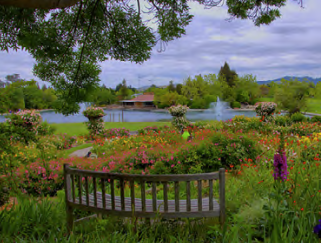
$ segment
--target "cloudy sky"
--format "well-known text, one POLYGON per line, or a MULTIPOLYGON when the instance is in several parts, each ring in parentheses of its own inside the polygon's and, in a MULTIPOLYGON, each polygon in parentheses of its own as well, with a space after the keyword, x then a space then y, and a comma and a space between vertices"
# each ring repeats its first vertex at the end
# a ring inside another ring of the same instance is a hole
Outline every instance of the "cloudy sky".
MULTIPOLYGON (((191 11, 195 17, 188 27, 185 36, 168 44, 165 52, 160 53, 155 49, 150 60, 140 65, 127 62, 107 61, 102 64, 101 82, 108 87, 114 87, 125 78, 129 84, 135 87, 154 84, 159 85, 166 85, 171 79, 176 83, 182 83, 185 78, 199 74, 217 73, 226 60, 231 68, 236 70, 239 75, 250 74, 256 75, 257 80, 264 80, 273 79, 285 76, 302 76, 321 77, 321 71, 321 16, 319 12, 321 7, 321 0, 304 0, 304 8, 300 7, 295 1, 288 0, 287 6, 281 9, 282 17, 268 26, 257 27, 249 20, 240 20, 226 21, 229 16, 225 7, 214 8, 207 10, 195 3, 191 3, 191 11)), ((0 52, 0 79, 4 79, 7 74, 19 73, 22 78, 40 80, 32 75, 34 60, 28 53, 21 51, 13 52, 0 52)))

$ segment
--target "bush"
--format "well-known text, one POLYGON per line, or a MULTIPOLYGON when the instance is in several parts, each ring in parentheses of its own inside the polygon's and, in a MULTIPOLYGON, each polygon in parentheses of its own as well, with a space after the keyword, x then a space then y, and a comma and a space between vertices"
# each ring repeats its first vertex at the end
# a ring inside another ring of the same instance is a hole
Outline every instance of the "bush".
POLYGON ((61 165, 51 166, 47 165, 43 165, 41 161, 38 161, 19 168, 16 173, 19 180, 19 186, 22 191, 30 195, 39 196, 55 196, 59 190, 63 189, 63 181, 61 165))
POLYGON ((19 111, 8 116, 6 117, 8 118, 7 121, 10 125, 12 125, 16 127, 21 127, 29 131, 37 132, 37 129, 40 124, 42 120, 42 118, 40 114, 34 111, 26 110, 22 111, 19 111))
POLYGON ((311 118, 311 122, 321 122, 321 116, 314 116, 311 118))
POLYGON ((1 206, 8 202, 9 198, 9 192, 6 182, 5 184, 5 179, 2 177, 0 177, 0 206, 1 206))
POLYGON ((17 126, 13 126, 8 123, 0 123, 0 133, 8 138, 10 138, 10 141, 15 142, 19 141, 24 143, 27 144, 33 141, 37 141, 36 134, 34 131, 30 131, 26 129, 23 127, 17 126))
POLYGON ((256 104, 256 109, 255 107, 256 114, 260 117, 262 121, 271 121, 273 119, 273 115, 275 112, 277 106, 276 103, 270 102, 263 102, 256 104))
POLYGON ((234 101, 235 102, 231 102, 231 108, 241 108, 241 106, 240 102, 234 101))
POLYGON ((105 130, 102 136, 106 138, 121 137, 125 136, 129 136, 130 135, 130 131, 128 129, 122 128, 118 129, 114 128, 116 129, 109 129, 105 130))
POLYGON ((199 121, 195 123, 194 126, 195 126, 199 129, 203 129, 209 124, 207 122, 203 121, 199 121))
POLYGON ((56 128, 55 128, 50 125, 45 121, 46 122, 42 122, 38 127, 38 135, 42 136, 49 135, 53 135, 56 130, 56 128))
POLYGON ((279 126, 287 126, 292 124, 292 121, 289 116, 285 116, 279 115, 281 116, 276 116, 274 120, 275 124, 279 126))
POLYGON ((293 114, 292 113, 291 118, 292 122, 296 123, 299 122, 304 122, 308 119, 301 113, 298 112, 293 114))

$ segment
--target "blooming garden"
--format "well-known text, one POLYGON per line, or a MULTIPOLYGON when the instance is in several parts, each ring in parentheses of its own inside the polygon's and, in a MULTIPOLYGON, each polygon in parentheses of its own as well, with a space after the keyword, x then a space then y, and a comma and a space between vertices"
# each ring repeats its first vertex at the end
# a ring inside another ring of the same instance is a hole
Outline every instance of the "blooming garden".
POLYGON ((298 114, 293 118, 285 116, 274 116, 274 109, 270 107, 263 107, 273 112, 258 112, 258 117, 252 118, 238 116, 230 121, 188 124, 179 122, 179 129, 172 127, 148 127, 139 131, 137 136, 130 136, 128 130, 120 129, 98 133, 94 136, 78 138, 65 135, 54 135, 50 132, 35 135, 36 140, 26 143, 17 136, 9 140, 14 150, 0 150, 2 183, 9 187, 11 195, 19 194, 23 198, 33 198, 32 200, 0 212, 0 230, 7 241, 17 240, 58 241, 111 242, 122 240, 129 242, 171 242, 175 241, 208 242, 320 242, 321 230, 321 148, 321 124, 316 118, 297 121, 298 114), (183 226, 172 221, 162 224, 138 224, 138 230, 132 231, 133 225, 114 218, 107 217, 101 220, 93 220, 86 225, 77 227, 74 235, 67 237, 64 223, 63 168, 64 163, 80 168, 98 171, 140 174, 184 174, 212 172, 222 167, 226 168, 226 192, 227 222, 223 229, 215 219, 192 225, 187 221, 183 226), (58 151, 68 148, 90 139, 93 144, 93 152, 99 156, 95 159, 81 158, 60 158, 58 151), (180 136, 181 126, 188 126, 193 135, 193 141, 187 141, 180 136), (9 226, 14 217, 24 213, 30 219, 30 223, 22 219, 14 226, 9 226), (47 223, 42 229, 36 219, 40 215, 39 210, 43 210, 42 214, 49 218, 42 219, 47 223), (41 203, 35 202, 36 198, 42 198, 41 203), (33 207, 33 212, 25 212, 33 207), (50 229, 51 234, 44 233, 50 229))

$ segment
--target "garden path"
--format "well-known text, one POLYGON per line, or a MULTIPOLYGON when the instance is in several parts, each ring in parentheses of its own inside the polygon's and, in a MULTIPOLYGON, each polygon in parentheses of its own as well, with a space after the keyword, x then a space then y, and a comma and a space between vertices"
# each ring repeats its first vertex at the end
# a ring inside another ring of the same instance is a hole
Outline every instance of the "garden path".
MULTIPOLYGON (((87 148, 81 149, 74 152, 69 155, 69 157, 83 157, 87 155, 88 153, 93 147, 89 147, 87 148)), ((137 131, 132 131, 131 130, 130 135, 137 135, 137 131)))

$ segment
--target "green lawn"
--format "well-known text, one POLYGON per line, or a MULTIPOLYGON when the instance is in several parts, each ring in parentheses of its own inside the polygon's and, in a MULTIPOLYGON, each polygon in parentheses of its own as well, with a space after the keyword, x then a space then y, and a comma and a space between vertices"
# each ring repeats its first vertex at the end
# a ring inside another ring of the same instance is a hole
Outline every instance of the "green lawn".
POLYGON ((61 151, 58 157, 61 157, 66 158, 72 153, 78 150, 90 147, 93 145, 91 143, 87 143, 85 144, 80 145, 76 147, 75 147, 65 150, 61 151))
MULTIPOLYGON (((115 128, 125 128, 130 130, 131 131, 136 131, 142 128, 149 126, 157 126, 170 125, 170 122, 105 122, 105 127, 106 129, 115 128)), ((57 123, 55 124, 51 124, 55 129, 56 127, 56 134, 65 133, 66 133, 73 136, 78 136, 82 134, 84 134, 88 132, 84 123, 57 123)))
POLYGON ((321 114, 321 99, 311 98, 309 98, 308 101, 308 107, 307 112, 316 113, 321 114))

